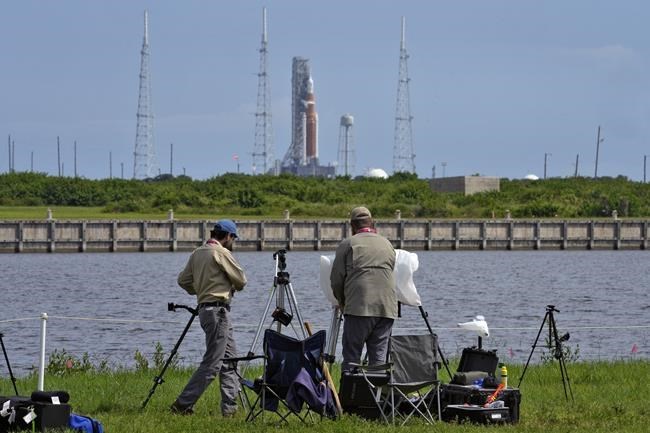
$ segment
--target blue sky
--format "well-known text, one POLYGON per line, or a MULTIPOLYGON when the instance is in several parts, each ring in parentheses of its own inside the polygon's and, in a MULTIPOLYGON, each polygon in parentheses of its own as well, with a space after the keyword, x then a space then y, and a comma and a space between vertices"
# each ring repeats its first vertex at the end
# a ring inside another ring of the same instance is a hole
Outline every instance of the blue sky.
POLYGON ((324 164, 337 160, 340 115, 353 113, 357 175, 374 166, 392 171, 401 16, 406 16, 406 46, 409 52, 410 98, 417 174, 430 178, 434 164, 439 177, 444 163, 446 176, 475 174, 519 178, 529 173, 543 175, 544 153, 548 155, 547 176, 572 176, 577 153, 580 175, 594 175, 597 125, 603 127, 598 174, 643 179, 643 156, 650 151, 650 1, 551 0, 325 1, 270 0, 266 1, 44 1, 22 0, 0 5, 0 138, 0 172, 8 169, 7 135, 15 141, 15 169, 27 171, 34 151, 34 170, 57 174, 56 136, 60 136, 65 175, 72 175, 74 139, 78 144, 78 173, 89 178, 109 177, 109 151, 113 160, 113 176, 119 176, 121 162, 126 176, 132 175, 144 9, 149 11, 152 95, 157 160, 162 172, 169 172, 170 143, 174 143, 174 173, 203 178, 238 170, 232 155, 239 155, 240 172, 250 172, 253 150, 262 7, 268 9, 270 83, 271 87, 275 156, 282 159, 290 142, 291 58, 299 55, 310 59, 319 116, 319 157, 324 164))

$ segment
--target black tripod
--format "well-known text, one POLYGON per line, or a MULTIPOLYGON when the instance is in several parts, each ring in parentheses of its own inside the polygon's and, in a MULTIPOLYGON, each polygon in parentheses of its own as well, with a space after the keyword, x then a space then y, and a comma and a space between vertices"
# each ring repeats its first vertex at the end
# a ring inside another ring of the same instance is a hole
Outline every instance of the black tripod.
POLYGON ((11 367, 6 350, 3 340, 3 335, 4 334, 0 333, 0 342, 9 373, 13 386, 15 393, 16 397, 17 396, 19 395, 16 384, 16 379, 13 374, 11 367))
POLYGON ((537 344, 545 323, 548 321, 548 344, 549 350, 553 350, 553 355, 559 362, 565 397, 567 402, 570 394, 572 402, 574 399, 564 357, 564 352, 562 348, 562 342, 569 340, 570 334, 566 333, 561 337, 559 337, 555 320, 553 314, 555 312, 561 312, 553 305, 547 305, 545 315, 536 338, 533 344, 532 349, 519 380, 518 388, 522 382, 532 356, 537 344), (567 387, 569 392, 567 394, 567 387))
POLYGON ((198 313, 198 309, 172 303, 168 303, 168 311, 174 311, 178 308, 184 309, 191 313, 191 316, 180 337, 170 354, 158 376, 154 377, 154 383, 147 397, 142 404, 141 409, 144 409, 155 391, 156 387, 164 382, 163 375, 177 353, 179 347, 189 329, 198 313))

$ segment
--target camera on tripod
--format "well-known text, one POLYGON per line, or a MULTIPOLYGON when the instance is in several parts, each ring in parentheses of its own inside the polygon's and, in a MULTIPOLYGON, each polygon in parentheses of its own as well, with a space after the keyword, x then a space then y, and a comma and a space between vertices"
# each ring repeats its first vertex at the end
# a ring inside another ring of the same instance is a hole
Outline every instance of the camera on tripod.
POLYGON ((284 249, 280 249, 273 254, 273 259, 277 261, 278 267, 279 270, 282 271, 286 269, 286 250, 284 249))

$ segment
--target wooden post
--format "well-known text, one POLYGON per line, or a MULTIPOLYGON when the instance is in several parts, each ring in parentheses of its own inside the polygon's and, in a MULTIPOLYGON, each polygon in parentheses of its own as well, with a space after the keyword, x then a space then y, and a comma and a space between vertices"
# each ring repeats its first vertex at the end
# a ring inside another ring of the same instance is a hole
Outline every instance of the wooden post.
POLYGON ((112 224, 111 235, 111 239, 112 243, 111 250, 112 252, 116 252, 118 248, 117 232, 118 232, 117 222, 115 219, 112 224))
POLYGON ((481 223, 480 234, 480 249, 482 250, 486 250, 487 246, 487 223, 488 222, 484 221, 481 223))
POLYGON ((534 233, 535 247, 536 251, 541 249, 541 222, 538 220, 535 224, 534 233))
POLYGON ((615 240, 614 249, 618 250, 621 246, 621 224, 620 220, 619 220, 615 222, 615 226, 614 230, 615 240))
POLYGON ((460 242, 459 241, 459 225, 460 225, 459 221, 455 221, 453 225, 453 249, 458 251, 460 242))
POLYGON ((148 237, 147 228, 147 222, 142 220, 141 225, 141 251, 146 253, 147 249, 147 235, 148 237))
POLYGON ((427 231, 426 246, 426 250, 430 251, 432 248, 432 234, 433 224, 431 220, 430 219, 427 223, 427 231))
POLYGON ((643 232, 642 235, 642 241, 641 248, 645 251, 648 247, 648 221, 644 221, 642 227, 643 232))
POLYGON ((55 252, 56 248, 55 242, 56 232, 55 233, 56 228, 56 224, 54 220, 51 220, 49 226, 49 231, 48 236, 49 246, 48 251, 51 252, 55 252))
POLYGON ((398 233, 399 237, 398 244, 400 249, 404 249, 404 241, 405 225, 405 221, 401 219, 400 218, 399 223, 398 233))
POLYGON ((562 240, 561 247, 562 251, 567 249, 568 241, 568 225, 567 221, 564 221, 562 227, 562 240))
POLYGON ((508 224, 508 231, 507 235, 508 239, 508 247, 507 245, 508 250, 513 250, 514 244, 514 224, 512 220, 510 220, 508 224))
POLYGON ((260 221, 258 227, 258 235, 259 233, 258 242, 258 251, 263 251, 265 247, 265 223, 264 221, 260 221))
POLYGON ((287 248, 289 251, 293 250, 293 221, 289 220, 286 227, 288 243, 287 248))
POLYGON ((172 252, 176 252, 178 247, 177 236, 177 225, 176 221, 172 221, 171 224, 171 250, 172 252))
POLYGON ((315 230, 315 250, 318 251, 321 249, 321 221, 317 221, 316 223, 315 230))
POLYGON ((593 220, 589 222, 588 229, 588 249, 591 250, 594 248, 594 229, 595 229, 594 225, 594 221, 593 220))

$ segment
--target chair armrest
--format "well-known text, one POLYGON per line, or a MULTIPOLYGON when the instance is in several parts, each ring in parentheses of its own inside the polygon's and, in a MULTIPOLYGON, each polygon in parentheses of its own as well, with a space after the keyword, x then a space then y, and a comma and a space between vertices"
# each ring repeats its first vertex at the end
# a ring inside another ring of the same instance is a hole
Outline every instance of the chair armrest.
POLYGON ((380 371, 384 371, 388 370, 392 367, 393 363, 389 361, 389 363, 374 365, 365 365, 354 363, 349 363, 350 366, 358 369, 364 371, 373 372, 380 371))
POLYGON ((227 358, 223 358, 222 362, 227 363, 235 363, 245 361, 250 361, 256 359, 264 359, 267 357, 264 355, 251 355, 249 356, 237 357, 227 358))

